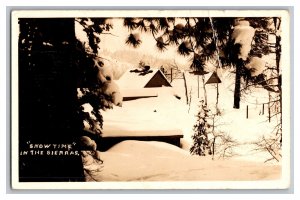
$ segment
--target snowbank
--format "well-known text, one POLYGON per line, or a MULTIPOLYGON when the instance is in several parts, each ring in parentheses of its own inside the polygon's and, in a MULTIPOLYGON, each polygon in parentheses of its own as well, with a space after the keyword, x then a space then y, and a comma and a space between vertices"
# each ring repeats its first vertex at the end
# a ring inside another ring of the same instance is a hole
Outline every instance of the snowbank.
MULTIPOLYGON (((265 180, 272 180, 280 178, 281 167, 243 161, 225 160, 212 160, 208 157, 191 156, 186 151, 169 144, 157 142, 129 141, 125 141, 116 145, 107 151, 105 152, 101 152, 100 155, 104 162, 101 171, 95 171, 91 170, 86 173, 87 181, 209 181, 242 181, 265 180)), ((99 164, 90 162, 88 166, 85 166, 86 169, 99 169, 99 164)))

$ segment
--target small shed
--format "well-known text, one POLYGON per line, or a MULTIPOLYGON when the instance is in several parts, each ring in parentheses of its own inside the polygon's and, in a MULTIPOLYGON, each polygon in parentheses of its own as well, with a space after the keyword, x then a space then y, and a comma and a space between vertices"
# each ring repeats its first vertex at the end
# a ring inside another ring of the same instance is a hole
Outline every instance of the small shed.
POLYGON ((123 96, 123 101, 138 99, 138 98, 157 97, 157 92, 155 88, 166 87, 172 87, 171 85, 163 73, 158 69, 150 69, 144 70, 134 69, 130 69, 132 70, 127 70, 120 78, 117 82, 123 96))

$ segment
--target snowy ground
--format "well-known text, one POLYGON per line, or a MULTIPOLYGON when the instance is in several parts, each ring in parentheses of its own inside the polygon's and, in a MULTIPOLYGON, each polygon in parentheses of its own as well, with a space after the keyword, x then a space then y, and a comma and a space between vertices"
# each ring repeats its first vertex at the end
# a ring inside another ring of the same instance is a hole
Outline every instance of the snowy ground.
MULTIPOLYGON (((226 71, 218 74, 223 82, 219 84, 219 100, 218 107, 221 112, 221 116, 217 117, 215 125, 216 125, 215 132, 223 132, 223 134, 229 135, 240 144, 232 149, 233 151, 240 154, 232 158, 260 162, 266 161, 271 156, 266 152, 262 152, 254 151, 255 146, 250 143, 257 141, 263 136, 269 136, 279 121, 274 118, 268 123, 267 103, 264 107, 264 116, 262 110, 263 104, 268 102, 268 92, 264 89, 254 89, 250 92, 242 94, 240 106, 240 109, 233 109, 234 74, 228 71, 226 71), (248 118, 246 118, 246 108, 248 105, 248 118)), ((187 83, 188 93, 191 98, 191 103, 189 106, 189 116, 195 116, 199 109, 199 101, 204 99, 202 79, 200 77, 199 92, 199 99, 198 96, 198 90, 197 77, 189 73, 185 73, 187 83)), ((208 107, 214 112, 216 100, 216 84, 210 84, 206 86, 208 107)), ((184 96, 183 79, 175 79, 172 83, 176 92, 184 96)), ((184 146, 185 150, 189 148, 189 145, 192 141, 191 136, 194 132, 190 130, 189 132, 185 132, 184 140, 188 145, 184 146)), ((193 121, 195 122, 196 118, 194 117, 193 121)))
MULTIPOLYGON (((197 77, 185 71, 188 92, 191 103, 187 105, 185 94, 183 79, 175 79, 172 83, 173 88, 162 88, 157 91, 158 96, 130 101, 123 102, 123 106, 103 112, 104 121, 103 136, 115 136, 119 134, 137 134, 141 135, 162 134, 168 134, 181 132, 185 135, 181 142, 182 148, 159 142, 125 141, 114 146, 106 152, 101 152, 100 157, 105 161, 103 165, 96 162, 90 157, 86 157, 85 167, 89 173, 86 180, 93 181, 160 181, 187 180, 268 180, 281 178, 281 163, 275 162, 263 163, 271 156, 266 152, 254 151, 255 146, 251 143, 271 133, 277 122, 274 118, 269 124, 268 120, 266 106, 264 115, 262 115, 262 104, 268 102, 268 93, 263 89, 255 89, 250 93, 242 96, 240 109, 233 109, 233 86, 234 75, 228 71, 220 74, 222 82, 219 86, 219 106, 221 115, 216 122, 217 126, 216 130, 227 134, 239 144, 231 149, 236 155, 230 158, 224 159, 217 156, 213 161, 211 156, 201 157, 189 155, 189 149, 192 143, 193 126, 196 122, 199 102, 203 97, 203 89, 200 77, 199 98, 197 93, 198 88, 197 77), (250 117, 246 118, 246 108, 248 104, 250 117), (175 94, 181 96, 181 99, 176 98, 175 94)), ((213 111, 215 103, 216 90, 214 85, 207 85, 208 105, 213 111)))
POLYGON ((281 167, 277 165, 272 165, 254 162, 227 160, 212 160, 208 157, 191 156, 188 152, 172 145, 160 142, 130 141, 125 141, 116 145, 107 151, 100 154, 104 162, 104 165, 95 164, 85 165, 87 181, 243 181, 266 180, 272 180, 279 179, 281 175, 281 167), (92 171, 98 168, 100 168, 100 171, 92 171))

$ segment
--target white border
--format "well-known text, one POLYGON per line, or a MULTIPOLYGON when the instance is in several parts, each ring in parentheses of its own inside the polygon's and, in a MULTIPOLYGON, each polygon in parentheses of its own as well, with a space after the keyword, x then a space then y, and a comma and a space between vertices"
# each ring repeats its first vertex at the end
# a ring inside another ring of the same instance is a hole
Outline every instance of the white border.
POLYGON ((287 10, 280 9, 276 10, 265 10, 261 9, 249 10, 240 10, 236 9, 226 10, 215 9, 205 10, 138 10, 133 9, 129 10, 87 10, 81 9, 83 10, 17 10, 12 12, 12 18, 16 17, 23 18, 32 18, 36 17, 43 18, 49 18, 80 17, 182 17, 186 16, 195 17, 248 17, 283 17, 288 18, 287 10))
MULTIPOLYGON (((282 35, 282 66, 290 66, 290 38, 289 15, 288 11, 278 10, 252 10, 248 11, 234 10, 206 10, 202 11, 192 10, 171 10, 173 11, 143 10, 103 10, 99 11, 93 10, 69 10, 67 11, 27 10, 25 11, 14 11, 12 14, 12 59, 12 87, 12 162, 12 183, 14 189, 283 189, 289 187, 290 181, 290 135, 284 134, 283 143, 282 178, 277 181, 204 181, 182 182, 110 182, 90 183, 86 182, 74 183, 52 182, 44 183, 39 182, 35 183, 30 183, 18 182, 18 103, 18 62, 16 58, 18 58, 18 32, 19 34, 17 19, 20 17, 26 18, 39 17, 49 18, 47 17, 58 17, 62 18, 69 17, 124 17, 128 16, 133 17, 167 16, 172 17, 190 16, 207 17, 209 16, 214 17, 235 17, 240 16, 263 17, 278 16, 283 18, 282 23, 283 31, 287 33, 282 35)), ((290 68, 283 70, 283 109, 283 131, 290 134, 290 68)))

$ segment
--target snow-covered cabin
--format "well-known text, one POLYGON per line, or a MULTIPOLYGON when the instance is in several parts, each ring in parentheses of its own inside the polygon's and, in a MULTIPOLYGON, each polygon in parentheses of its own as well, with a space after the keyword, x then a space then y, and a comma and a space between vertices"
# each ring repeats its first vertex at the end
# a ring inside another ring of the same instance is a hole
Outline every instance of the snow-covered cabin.
POLYGON ((117 82, 123 97, 123 107, 115 107, 114 109, 103 112, 103 118, 105 122, 103 125, 102 138, 98 144, 101 151, 105 151, 114 145, 125 140, 158 141, 169 143, 180 147, 180 139, 183 138, 183 131, 180 125, 184 118, 182 113, 186 113, 186 105, 181 101, 176 96, 171 85, 167 80, 163 73, 158 69, 151 69, 143 70, 133 69, 125 72, 117 82))
POLYGON ((150 98, 140 98, 135 100, 123 102, 123 107, 114 107, 114 109, 108 110, 102 113, 104 121, 102 133, 102 137, 100 147, 103 152, 115 144, 125 140, 159 141, 169 143, 180 147, 180 139, 183 138, 183 128, 188 117, 186 103, 176 98, 174 95, 171 87, 161 87, 157 88, 158 96, 150 98))
POLYGON ((140 98, 155 97, 159 96, 158 95, 156 88, 165 87, 172 87, 165 76, 160 69, 155 69, 142 70, 134 69, 130 69, 125 72, 120 78, 117 82, 121 90, 122 96, 123 94, 123 99, 124 101, 128 100, 132 100, 140 98))

